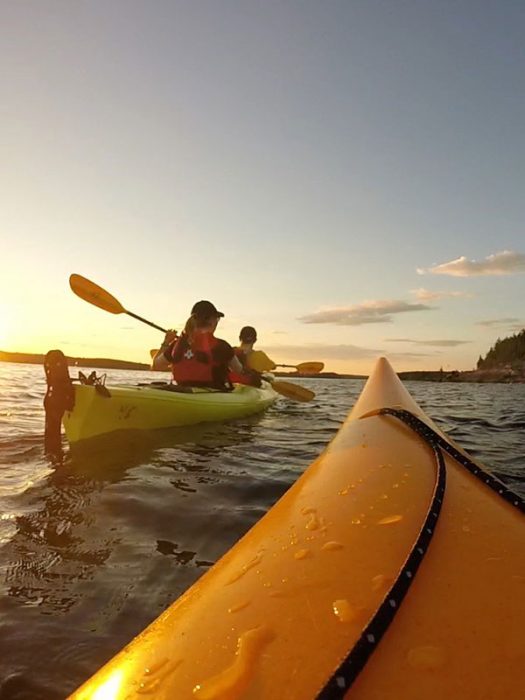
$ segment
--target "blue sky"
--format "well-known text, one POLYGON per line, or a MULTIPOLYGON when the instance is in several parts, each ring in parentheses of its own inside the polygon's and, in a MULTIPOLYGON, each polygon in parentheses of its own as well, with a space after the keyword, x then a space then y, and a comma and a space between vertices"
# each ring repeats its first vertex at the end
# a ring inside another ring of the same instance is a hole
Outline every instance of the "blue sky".
POLYGON ((367 372, 376 356, 386 353, 397 369, 470 368, 495 340, 524 326, 525 262, 525 135, 525 6, 524 2, 332 1, 165 1, 59 2, 4 2, 0 8, 0 89, 3 96, 0 231, 0 349, 42 352, 56 346, 71 354, 144 360, 159 334, 125 316, 111 316, 79 300, 68 289, 68 274, 78 272, 108 289, 129 309, 163 326, 181 327, 195 299, 209 298, 226 313, 218 334, 234 343, 241 325, 256 325, 261 345, 278 361, 324 360, 328 370, 367 372))

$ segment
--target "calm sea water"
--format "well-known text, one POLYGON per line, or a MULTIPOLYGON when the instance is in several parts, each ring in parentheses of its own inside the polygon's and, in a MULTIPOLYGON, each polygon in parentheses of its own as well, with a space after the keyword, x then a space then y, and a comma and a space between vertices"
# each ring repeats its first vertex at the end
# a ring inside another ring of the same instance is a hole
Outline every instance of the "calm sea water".
MULTIPOLYGON (((309 405, 281 400, 263 415, 231 423, 158 431, 98 441, 95 449, 66 452, 63 464, 53 465, 43 453, 43 397, 46 389, 42 366, 0 364, 0 700, 47 700, 64 698, 151 621, 216 561, 283 493, 332 438, 360 392, 364 382, 353 380, 302 380, 317 396, 309 405)), ((408 382, 408 389, 429 415, 459 443, 517 491, 525 496, 525 385, 481 385, 408 382)), ((158 379, 158 373, 111 371, 107 383, 137 382, 158 379)))

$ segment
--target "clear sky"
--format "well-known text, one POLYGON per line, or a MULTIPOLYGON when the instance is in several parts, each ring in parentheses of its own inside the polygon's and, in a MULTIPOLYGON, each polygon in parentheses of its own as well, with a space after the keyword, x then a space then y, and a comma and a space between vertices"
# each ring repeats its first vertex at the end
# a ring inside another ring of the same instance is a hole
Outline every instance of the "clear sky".
POLYGON ((521 0, 151 0, 5 0, 0 5, 0 193, 0 349, 41 353, 57 346, 69 354, 145 361, 163 335, 125 315, 113 316, 78 299, 68 287, 70 272, 82 274, 110 291, 127 309, 166 327, 181 328, 194 301, 207 297, 225 313, 217 335, 235 343, 241 325, 257 326, 260 346, 279 362, 324 360, 328 371, 368 372, 376 356, 386 354, 397 369, 471 369, 498 337, 505 337, 525 325, 525 3, 521 0))

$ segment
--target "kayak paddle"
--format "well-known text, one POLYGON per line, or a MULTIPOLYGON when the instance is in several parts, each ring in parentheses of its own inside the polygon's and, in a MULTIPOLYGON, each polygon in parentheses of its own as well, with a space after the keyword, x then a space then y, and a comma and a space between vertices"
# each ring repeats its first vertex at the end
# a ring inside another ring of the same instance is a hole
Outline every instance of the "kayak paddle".
POLYGON ((167 333, 165 329, 125 309, 119 301, 108 292, 88 279, 76 274, 71 274, 69 281, 71 289, 74 293, 85 301, 106 311, 113 314, 119 314, 124 313, 160 331, 167 333))
POLYGON ((310 402, 315 396, 314 392, 302 386, 289 382, 278 380, 271 380, 270 382, 274 390, 278 393, 289 399, 304 402, 310 402))

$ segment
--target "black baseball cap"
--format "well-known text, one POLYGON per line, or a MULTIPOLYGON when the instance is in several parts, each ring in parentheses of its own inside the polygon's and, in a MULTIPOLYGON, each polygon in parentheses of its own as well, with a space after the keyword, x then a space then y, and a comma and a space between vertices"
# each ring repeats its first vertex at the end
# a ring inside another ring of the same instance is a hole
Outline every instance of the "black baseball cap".
POLYGON ((191 314, 196 317, 203 319, 214 317, 224 317, 224 313, 218 311, 216 307, 210 301, 202 300, 195 303, 191 311, 191 314))
POLYGON ((250 326, 246 326, 241 329, 239 336, 239 339, 244 342, 253 342, 257 340, 257 334, 255 328, 250 326))

